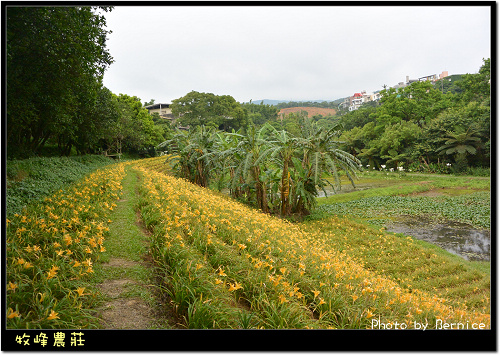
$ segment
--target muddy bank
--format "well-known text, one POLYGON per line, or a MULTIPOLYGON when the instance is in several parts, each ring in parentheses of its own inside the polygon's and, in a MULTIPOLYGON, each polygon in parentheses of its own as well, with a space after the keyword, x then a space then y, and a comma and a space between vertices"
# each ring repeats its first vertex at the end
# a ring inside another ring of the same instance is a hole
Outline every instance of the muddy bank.
POLYGON ((467 224, 451 221, 434 221, 424 217, 406 216, 404 217, 399 217, 385 224, 387 231, 397 233, 402 233, 433 244, 438 246, 452 253, 460 256, 467 260, 484 261, 490 261, 490 245, 491 241, 490 236, 490 230, 482 229, 477 229, 467 224))

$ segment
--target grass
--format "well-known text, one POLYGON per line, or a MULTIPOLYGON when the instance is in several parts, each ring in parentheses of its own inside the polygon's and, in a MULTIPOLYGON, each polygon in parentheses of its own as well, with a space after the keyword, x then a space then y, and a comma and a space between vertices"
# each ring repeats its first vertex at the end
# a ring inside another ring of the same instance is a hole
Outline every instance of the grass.
MULTIPOLYGON (((449 196, 423 197, 393 196, 388 195, 384 196, 376 196, 361 198, 344 202, 337 202, 328 204, 324 204, 318 207, 308 219, 321 219, 334 214, 339 216, 350 215, 354 217, 372 220, 383 219, 404 215, 424 215, 431 216, 436 219, 440 218, 444 218, 470 224, 480 228, 490 228, 490 192, 476 192, 465 195, 449 196)), ((372 189, 375 191, 379 189, 372 189)))
MULTIPOLYGON (((406 236, 391 234, 348 217, 335 217, 327 210, 303 223, 293 223, 261 213, 221 195, 166 175, 167 169, 161 157, 127 162, 103 169, 38 203, 30 205, 20 214, 15 214, 7 223, 7 327, 12 328, 94 328, 98 326, 91 310, 103 300, 96 291, 97 284, 124 277, 136 280, 120 297, 139 297, 153 305, 156 297, 142 285, 162 280, 158 286, 169 298, 169 303, 185 328, 343 328, 368 329, 373 318, 385 323, 399 321, 435 324, 438 319, 455 322, 465 319, 489 324, 490 263, 468 262, 439 248, 406 236), (139 262, 147 250, 146 237, 137 223, 137 208, 149 232, 151 255, 158 267, 151 269, 138 265, 117 269, 98 264, 118 258, 139 262), (116 200, 123 186, 121 201, 116 200)), ((474 179, 467 177, 389 176, 371 172, 362 176, 361 182, 383 187, 332 196, 325 206, 350 206, 347 212, 357 211, 369 217, 385 217, 377 214, 390 205, 420 213, 426 209, 436 210, 438 205, 469 205, 469 210, 485 208, 489 179, 474 179), (406 196, 418 189, 452 189, 463 186, 471 194, 439 197, 440 201, 406 196)), ((453 216, 461 214, 459 208, 446 207, 453 216)))
POLYGON ((106 225, 120 190, 123 169, 116 165, 95 172, 61 190, 37 203, 32 203, 20 214, 16 213, 7 220, 6 248, 7 258, 7 328, 95 328, 97 322, 92 311, 99 298, 98 294, 89 291, 96 263, 105 251, 103 243, 108 231, 106 225))
POLYGON ((328 237, 326 241, 331 247, 344 251, 364 265, 368 269, 397 281, 401 285, 407 288, 414 288, 458 302, 464 302, 469 309, 475 309, 488 312, 488 305, 484 299, 490 295, 490 262, 469 262, 434 245, 400 234, 392 234, 384 233, 383 229, 377 229, 344 217, 331 217, 320 221, 313 221, 305 222, 305 228, 318 231, 320 237, 322 232, 328 232, 328 237))
MULTIPOLYGON (((135 282, 129 284, 126 291, 121 293, 119 297, 128 298, 132 298, 139 297, 152 308, 156 306, 156 297, 153 289, 144 285, 152 285, 156 283, 155 274, 152 268, 145 265, 143 261, 145 257, 149 252, 148 244, 149 242, 148 237, 140 227, 136 210, 139 200, 137 192, 137 175, 126 168, 126 174, 123 180, 123 193, 112 216, 112 223, 109 224, 109 235, 104 244, 107 251, 101 260, 104 264, 112 259, 118 259, 135 262, 131 266, 107 267, 100 263, 96 267, 96 276, 93 280, 94 287, 98 284, 117 279, 130 279, 135 282)), ((160 321, 161 324, 151 325, 155 328, 160 327, 164 328, 169 327, 166 321, 164 322, 160 321)))
POLYGON ((361 174, 357 183, 360 188, 369 188, 363 190, 341 193, 317 199, 318 207, 307 219, 318 220, 333 215, 350 215, 359 220, 364 219, 380 225, 389 218, 402 215, 422 215, 455 220, 481 228, 490 228, 490 179, 458 176, 428 175, 411 174, 401 175, 396 173, 370 172, 361 174), (436 196, 420 196, 416 194, 431 191, 436 196))
MULTIPOLYGON (((136 192, 137 178, 135 174, 128 172, 123 181, 123 193, 116 209, 113 215, 113 223, 109 224, 110 232, 110 237, 105 241, 106 248, 109 252, 104 256, 107 258, 124 258, 136 261, 141 261, 142 256, 146 254, 147 250, 146 239, 137 223, 139 222, 134 207, 138 202, 138 198, 136 192)), ((104 262, 108 260, 103 259, 104 262)))
POLYGON ((317 199, 318 205, 346 202, 370 197, 391 196, 400 196, 433 190, 437 190, 440 193, 448 195, 459 195, 490 190, 490 179, 459 176, 433 175, 409 174, 402 175, 397 173, 369 172, 359 174, 359 180, 355 180, 355 184, 360 188, 368 187, 368 189, 351 191, 350 184, 346 179, 342 179, 344 188, 348 188, 349 193, 340 193, 317 199))
POLYGON ((39 201, 71 183, 75 182, 97 169, 113 163, 113 160, 101 155, 89 155, 85 156, 38 158, 40 157, 21 160, 8 160, 6 165, 7 185, 6 195, 7 207, 7 217, 11 216, 16 213, 20 213, 24 207, 33 202, 39 201))

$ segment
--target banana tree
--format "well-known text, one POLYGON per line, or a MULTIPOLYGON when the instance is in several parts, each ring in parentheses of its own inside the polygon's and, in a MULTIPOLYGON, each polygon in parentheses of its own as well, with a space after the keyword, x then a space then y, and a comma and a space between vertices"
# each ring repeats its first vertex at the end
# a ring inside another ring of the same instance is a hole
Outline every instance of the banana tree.
POLYGON ((279 131, 272 127, 272 140, 269 141, 269 147, 262 155, 260 159, 261 160, 268 158, 268 157, 281 166, 282 171, 281 176, 281 186, 280 190, 281 204, 281 215, 285 216, 289 215, 291 211, 290 194, 290 174, 289 167, 292 162, 292 156, 296 153, 298 140, 293 137, 285 130, 279 131))
POLYGON ((304 149, 303 154, 303 162, 302 167, 310 169, 310 173, 313 177, 314 184, 322 189, 326 192, 324 189, 327 180, 321 178, 324 173, 328 173, 334 177, 335 185, 334 189, 340 189, 341 185, 339 175, 339 170, 343 170, 353 186, 355 186, 354 179, 357 177, 356 172, 360 170, 361 161, 353 155, 338 148, 343 142, 337 140, 339 133, 340 125, 337 125, 328 130, 324 130, 320 125, 315 125, 313 133, 308 138, 304 138, 300 145, 304 149))
POLYGON ((253 126, 249 127, 245 134, 232 133, 228 134, 239 138, 239 142, 236 148, 229 150, 238 160, 235 165, 234 174, 230 186, 234 192, 239 188, 246 187, 248 195, 252 192, 249 187, 252 186, 255 194, 256 204, 263 212, 268 213, 269 211, 265 182, 261 180, 261 175, 265 162, 262 158, 263 153, 266 151, 267 141, 264 139, 271 126, 265 125, 258 130, 253 126))
POLYGON ((318 195, 318 191, 312 177, 311 170, 308 168, 304 168, 301 160, 292 156, 292 160, 294 168, 291 173, 292 187, 292 212, 302 215, 308 214, 317 204, 316 199, 318 195))
POLYGON ((161 143, 156 147, 160 149, 167 149, 167 152, 171 154, 166 161, 171 164, 174 171, 177 171, 177 176, 184 178, 202 187, 208 187, 211 169, 213 170, 215 162, 208 154, 212 152, 214 148, 214 142, 213 138, 214 129, 203 126, 199 126, 189 131, 185 131, 179 130, 171 139, 161 143))

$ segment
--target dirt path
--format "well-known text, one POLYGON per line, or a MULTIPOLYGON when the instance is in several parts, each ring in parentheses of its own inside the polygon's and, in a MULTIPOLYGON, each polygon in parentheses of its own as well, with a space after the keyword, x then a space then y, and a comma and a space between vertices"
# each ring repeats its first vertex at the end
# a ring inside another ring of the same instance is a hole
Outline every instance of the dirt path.
MULTIPOLYGON (((118 279, 109 279, 100 285, 101 292, 110 298, 103 307, 101 314, 101 324, 106 329, 147 329, 153 327, 156 322, 152 309, 142 297, 131 297, 126 294, 135 288, 147 286, 136 280, 131 278, 122 278, 118 279)), ((110 268, 117 268, 121 270, 138 266, 139 264, 126 259, 117 258, 113 258, 103 267, 110 268)))
POLYGON ((155 286, 153 265, 149 253, 149 244, 147 231, 142 225, 139 214, 133 209, 137 199, 137 175, 129 170, 123 182, 123 197, 119 200, 111 218, 113 222, 110 225, 110 236, 106 242, 106 247, 109 257, 102 265, 103 282, 97 285, 101 292, 105 297, 104 305, 98 311, 103 329, 168 329, 176 327, 174 319, 165 306, 159 300, 159 292, 155 286))

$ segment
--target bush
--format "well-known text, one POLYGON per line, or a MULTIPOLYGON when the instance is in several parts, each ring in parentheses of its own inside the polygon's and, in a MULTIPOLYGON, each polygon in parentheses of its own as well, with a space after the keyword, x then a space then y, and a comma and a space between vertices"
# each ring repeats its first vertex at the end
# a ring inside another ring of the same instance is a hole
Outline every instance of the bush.
POLYGON ((468 175, 480 177, 489 177, 490 175, 490 168, 478 167, 467 167, 464 172, 463 175, 468 175))

